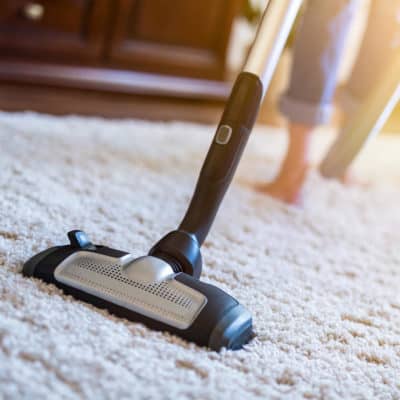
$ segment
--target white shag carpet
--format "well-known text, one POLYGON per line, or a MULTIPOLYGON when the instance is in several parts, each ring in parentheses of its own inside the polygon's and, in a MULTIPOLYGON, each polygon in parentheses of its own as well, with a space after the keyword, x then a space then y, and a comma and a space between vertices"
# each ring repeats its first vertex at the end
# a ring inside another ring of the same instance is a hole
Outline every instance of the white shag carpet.
MULTIPOLYGON (((66 243, 66 231, 75 228, 84 229, 94 241, 142 255, 162 235, 177 226, 189 201, 199 169, 213 134, 214 127, 181 123, 157 123, 70 117, 60 118, 30 113, 0 114, 0 399, 278 399, 400 399, 400 138, 393 136, 382 137, 372 143, 357 162, 356 171, 362 179, 372 181, 369 187, 344 187, 334 181, 324 181, 314 172, 307 183, 301 206, 288 206, 254 192, 250 185, 275 175, 286 141, 282 132, 258 128, 251 139, 233 186, 229 191, 203 250, 205 264, 203 278, 229 292, 252 312, 256 338, 241 351, 216 353, 196 346, 171 335, 151 331, 142 325, 119 319, 65 295, 55 287, 21 276, 22 263, 30 256, 49 246, 66 243)), ((320 155, 327 144, 328 135, 318 134, 315 141, 315 154, 320 155)))

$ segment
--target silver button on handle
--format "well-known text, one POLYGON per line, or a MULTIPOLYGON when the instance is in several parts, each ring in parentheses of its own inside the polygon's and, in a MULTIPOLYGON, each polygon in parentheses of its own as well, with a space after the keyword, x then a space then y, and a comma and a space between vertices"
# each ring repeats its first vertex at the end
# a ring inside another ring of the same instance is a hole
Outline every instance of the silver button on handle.
POLYGON ((37 2, 29 2, 24 6, 23 11, 23 15, 28 19, 34 21, 38 21, 43 18, 44 12, 44 6, 41 4, 37 2))
POLYGON ((227 144, 229 141, 231 137, 232 133, 232 128, 228 125, 221 125, 218 130, 216 136, 216 143, 223 145, 227 144))

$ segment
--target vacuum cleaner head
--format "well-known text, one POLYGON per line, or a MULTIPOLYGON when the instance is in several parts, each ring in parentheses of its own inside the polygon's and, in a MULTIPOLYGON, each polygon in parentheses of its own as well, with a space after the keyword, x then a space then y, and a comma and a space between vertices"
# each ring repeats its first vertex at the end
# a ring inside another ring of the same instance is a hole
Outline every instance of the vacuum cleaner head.
POLYGON ((199 281, 202 264, 200 248, 209 231, 222 200, 231 182, 253 126, 262 97, 263 88, 259 76, 243 71, 236 81, 204 163, 188 209, 178 229, 167 234, 152 247, 148 255, 136 259, 126 252, 92 244, 83 231, 71 231, 68 235, 71 244, 45 250, 27 261, 23 269, 24 275, 36 277, 57 285, 67 293, 101 308, 105 308, 115 315, 134 321, 141 322, 154 329, 168 331, 192 342, 218 350, 222 348, 237 349, 249 341, 252 335, 252 318, 248 311, 232 297, 217 287, 199 281))
POLYGON ((71 243, 66 246, 53 247, 38 254, 26 262, 22 270, 25 275, 40 278, 49 283, 54 283, 68 294, 101 308, 105 308, 115 315, 146 324, 153 329, 171 332, 196 343, 217 350, 222 348, 237 349, 249 340, 252 334, 252 322, 250 313, 233 298, 223 291, 211 285, 202 282, 186 273, 174 271, 174 267, 164 260, 154 256, 146 256, 135 259, 131 254, 99 245, 93 245, 83 231, 73 231, 68 234, 71 243))

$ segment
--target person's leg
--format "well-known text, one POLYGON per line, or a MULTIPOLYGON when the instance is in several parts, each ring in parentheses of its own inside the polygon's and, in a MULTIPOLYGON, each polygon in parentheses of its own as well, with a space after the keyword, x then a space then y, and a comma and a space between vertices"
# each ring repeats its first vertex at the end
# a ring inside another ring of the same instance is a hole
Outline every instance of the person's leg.
MULTIPOLYGON (((386 81, 384 75, 399 53, 400 49, 400 0, 371 0, 367 26, 359 53, 346 86, 338 90, 337 99, 342 112, 342 127, 339 133, 338 138, 328 153, 329 165, 334 165, 337 157, 340 174, 329 171, 329 176, 338 178, 345 183, 354 181, 351 174, 347 169, 348 166, 339 168, 339 159, 343 156, 343 151, 350 152, 351 142, 357 142, 357 138, 349 135, 355 134, 365 136, 365 141, 369 136, 369 132, 361 132, 359 128, 362 124, 366 130, 364 120, 359 123, 352 118, 360 117, 359 108, 368 102, 386 104, 386 100, 370 99, 371 96, 377 96, 372 91, 377 91, 380 80, 386 81), (355 125, 357 132, 352 130, 355 125)), ((324 177, 327 173, 327 158, 321 165, 321 171, 324 177)), ((371 119, 371 130, 374 124, 371 119)))
POLYGON ((367 96, 356 109, 355 113, 351 115, 343 126, 337 139, 331 147, 320 166, 320 171, 323 177, 340 179, 345 181, 349 181, 349 176, 348 167, 369 139, 378 133, 400 99, 400 52, 396 52, 392 58, 375 82, 367 96))
POLYGON ((314 127, 329 120, 332 109, 331 103, 336 84, 338 68, 341 54, 344 48, 345 39, 357 5, 357 0, 308 0, 302 19, 296 34, 292 68, 289 88, 281 99, 280 108, 289 121, 289 147, 279 173, 274 182, 259 186, 260 190, 287 202, 295 202, 306 176, 308 165, 310 136, 314 127))
POLYGON ((309 125, 304 125, 298 123, 289 125, 289 139, 288 148, 277 177, 273 182, 259 185, 259 190, 288 203, 296 203, 299 197, 299 193, 308 171, 309 156, 309 152, 312 129, 309 125))
POLYGON ((399 53, 400 49, 400 0, 371 0, 371 3, 366 30, 364 34, 363 41, 357 58, 346 86, 338 90, 337 98, 343 114, 344 121, 349 120, 359 107, 368 97, 373 87, 379 80, 387 67, 393 60, 395 55, 399 53))

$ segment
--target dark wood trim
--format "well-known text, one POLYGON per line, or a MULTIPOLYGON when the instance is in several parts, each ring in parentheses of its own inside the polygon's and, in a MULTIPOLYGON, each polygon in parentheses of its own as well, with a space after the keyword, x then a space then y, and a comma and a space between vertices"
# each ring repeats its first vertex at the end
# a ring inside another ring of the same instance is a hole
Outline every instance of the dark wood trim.
POLYGON ((28 110, 59 115, 75 114, 99 116, 113 118, 137 118, 153 120, 182 120, 206 123, 216 123, 221 115, 224 103, 220 101, 212 101, 164 97, 148 96, 83 90, 68 88, 58 88, 25 84, 5 83, 0 83, 0 109, 8 111, 24 111, 28 110))
POLYGON ((232 83, 229 82, 177 77, 131 71, 102 68, 84 67, 50 64, 38 64, 13 60, 7 61, 3 59, 0 63, 0 82, 13 82, 32 83, 53 86, 98 90, 124 93, 196 99, 207 99, 213 101, 226 101, 232 83))

